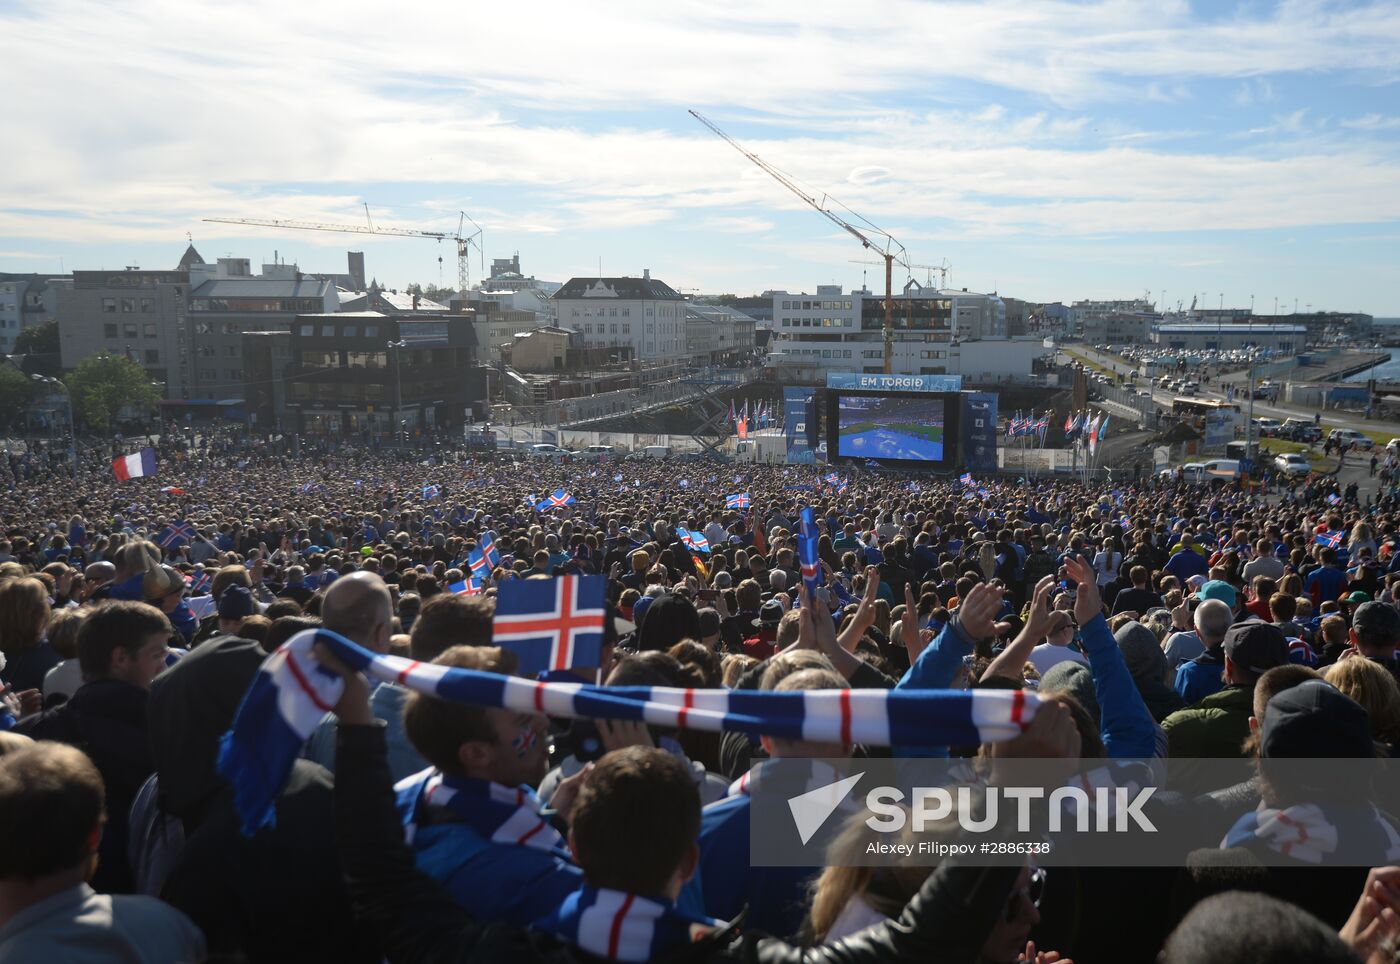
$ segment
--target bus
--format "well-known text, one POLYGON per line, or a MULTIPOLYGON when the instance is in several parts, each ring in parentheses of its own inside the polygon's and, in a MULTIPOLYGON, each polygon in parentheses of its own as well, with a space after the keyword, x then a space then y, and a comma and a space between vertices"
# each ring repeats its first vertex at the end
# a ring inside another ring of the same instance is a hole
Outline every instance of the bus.
POLYGON ((1236 403, 1204 398, 1179 396, 1173 399, 1172 406, 1172 414, 1184 420, 1203 421, 1207 415, 1220 412, 1229 412, 1238 415, 1241 411, 1240 405, 1236 403))

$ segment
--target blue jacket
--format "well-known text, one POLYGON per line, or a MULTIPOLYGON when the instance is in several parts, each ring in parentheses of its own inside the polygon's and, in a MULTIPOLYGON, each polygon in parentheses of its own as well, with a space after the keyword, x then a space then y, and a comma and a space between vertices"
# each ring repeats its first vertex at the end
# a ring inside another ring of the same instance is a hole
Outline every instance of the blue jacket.
MULTIPOLYGON (((750 865, 750 799, 747 794, 736 793, 703 809, 700 836, 699 889, 705 913, 720 920, 731 920, 747 906, 746 927, 786 938, 797 933, 805 917, 807 905, 807 882, 820 868, 767 867, 750 865)), ((690 895, 683 891, 682 904, 690 895)))
POLYGON ((1183 583, 1192 575, 1209 575, 1209 566, 1207 561, 1201 554, 1189 549, 1183 549, 1172 556, 1164 566, 1165 570, 1175 576, 1183 583))
POLYGON ((1093 675, 1095 694, 1101 713, 1101 735, 1108 757, 1119 759, 1148 759, 1158 755, 1158 727, 1140 694, 1104 616, 1099 614, 1081 627, 1080 642, 1093 675))
POLYGON ((1202 699, 1219 691, 1224 687, 1222 676, 1224 669, 1224 656, 1222 648, 1217 647, 1195 658, 1181 663, 1177 669, 1174 688, 1190 707, 1202 699))

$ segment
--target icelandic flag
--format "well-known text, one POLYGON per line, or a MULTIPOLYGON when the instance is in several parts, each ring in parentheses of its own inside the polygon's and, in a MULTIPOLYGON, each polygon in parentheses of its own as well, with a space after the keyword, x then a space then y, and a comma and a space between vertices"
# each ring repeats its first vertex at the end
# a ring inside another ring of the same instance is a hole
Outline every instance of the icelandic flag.
POLYGON ((441 494, 441 489, 439 485, 435 484, 429 484, 422 487, 422 499, 427 500, 438 498, 441 494))
POLYGON ((156 471, 156 460, 154 448, 142 448, 139 452, 115 459, 111 463, 115 478, 119 481, 123 481, 135 478, 154 475, 156 471))
POLYGON ((553 494, 540 501, 536 506, 537 511, 546 511, 556 508, 576 504, 576 499, 570 494, 566 492, 561 488, 556 490, 553 494))
POLYGON ((212 577, 208 570, 202 570, 196 573, 186 574, 185 579, 190 595, 194 596, 207 594, 212 585, 212 577))
POLYGON ((972 486, 974 482, 973 476, 969 473, 964 473, 958 480, 965 486, 972 486))
POLYGON ((810 507, 804 507, 800 514, 798 542, 798 555, 802 577, 811 599, 815 600, 820 581, 819 531, 814 510, 810 507))
POLYGON ((448 585, 448 591, 454 594, 476 594, 481 592, 482 584, 480 579, 473 574, 468 574, 465 579, 448 585))
POLYGON ((845 494, 849 486, 847 480, 843 478, 839 482, 835 484, 836 492, 839 494, 845 494))
POLYGON ((1326 500, 1329 505, 1335 505, 1340 504, 1342 500, 1340 496, 1336 493, 1332 493, 1327 496, 1326 500))
POLYGON ((677 531, 683 543, 694 552, 710 553, 711 549, 708 540, 702 532, 679 528, 677 531))
POLYGON ((1330 531, 1317 534, 1315 538, 1315 544, 1326 547, 1335 549, 1339 547, 1345 534, 1343 531, 1330 531))
POLYGON ((747 492, 727 495, 725 499, 725 509, 747 509, 751 503, 751 497, 747 492))
POLYGON ((192 541, 196 535, 194 528, 186 522, 177 521, 170 524, 157 535, 157 542, 161 548, 168 550, 177 549, 185 543, 192 541))
POLYGON ((835 486, 839 484, 841 480, 839 474, 835 473, 830 473, 824 477, 824 480, 828 485, 835 486))
POLYGON ((493 628, 493 643, 516 653, 520 661, 519 673, 529 678, 548 671, 600 667, 604 631, 606 576, 591 575, 508 581, 499 586, 493 628))
POLYGON ((477 549, 470 551, 468 559, 472 574, 483 574, 488 573, 501 563, 501 558, 490 533, 486 533, 479 542, 477 549))

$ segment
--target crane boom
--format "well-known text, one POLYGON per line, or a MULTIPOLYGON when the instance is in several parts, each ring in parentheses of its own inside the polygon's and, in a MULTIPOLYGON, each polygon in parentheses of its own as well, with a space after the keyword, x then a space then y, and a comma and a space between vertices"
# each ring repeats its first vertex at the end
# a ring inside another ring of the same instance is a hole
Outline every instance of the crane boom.
POLYGON ((858 240, 863 247, 880 255, 884 261, 886 280, 883 334, 884 374, 893 374, 893 293, 892 286, 893 264, 898 263, 908 269, 908 257, 904 247, 891 235, 871 225, 870 232, 884 238, 884 245, 871 240, 867 234, 829 209, 828 204, 836 200, 826 193, 819 199, 805 191, 779 170, 754 153, 745 148, 723 130, 693 108, 688 113, 734 148, 746 158, 832 222, 858 240))
POLYGON ((454 232, 439 232, 380 227, 376 226, 371 222, 365 226, 263 218, 203 218, 204 222, 236 224, 284 229, 311 230, 327 232, 426 238, 439 241, 450 240, 457 243, 459 297, 464 297, 469 287, 469 256, 471 247, 475 246, 482 259, 484 271, 484 254, 481 243, 483 231, 465 212, 460 212, 458 231, 454 232), (477 230, 469 234, 464 233, 465 223, 470 223, 477 230))

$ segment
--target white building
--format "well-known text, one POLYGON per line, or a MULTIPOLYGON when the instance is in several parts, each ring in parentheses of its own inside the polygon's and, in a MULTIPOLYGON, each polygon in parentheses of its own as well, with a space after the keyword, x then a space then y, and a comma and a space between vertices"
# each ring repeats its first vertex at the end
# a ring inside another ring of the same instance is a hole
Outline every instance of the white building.
MULTIPOLYGON (((1041 353, 1038 338, 1025 341, 1035 349, 1009 348, 1006 332, 1006 308, 999 296, 961 290, 924 288, 914 283, 893 298, 893 373, 898 374, 989 374, 999 379, 1030 374, 1032 360, 1041 353), (1006 348, 1001 357, 964 346, 981 342, 1006 348)), ((845 294, 840 286, 818 286, 815 295, 773 292, 773 338, 769 346, 769 358, 786 381, 823 383, 827 371, 884 372, 884 297, 861 288, 845 294)))
POLYGON ((521 270, 519 253, 517 251, 510 259, 493 259, 488 278, 483 280, 479 287, 483 291, 520 291, 533 290, 540 291, 547 297, 558 291, 562 285, 556 282, 543 281, 534 277, 525 277, 521 270))
POLYGON ((687 348, 691 364, 696 366, 731 365, 752 356, 755 340, 755 321, 751 316, 727 306, 688 302, 685 309, 687 348))
POLYGON ((681 361, 688 357, 685 317, 686 304, 682 296, 663 282, 652 279, 647 269, 642 277, 572 278, 554 294, 558 326, 581 333, 586 346, 627 346, 633 349, 634 357, 640 361, 681 361))
POLYGON ((1092 333, 1101 332, 1111 317, 1129 317, 1137 315, 1152 315, 1155 311, 1155 304, 1144 299, 1132 299, 1130 300, 1083 300, 1074 302, 1070 307, 1070 331, 1082 335, 1088 342, 1092 333))

